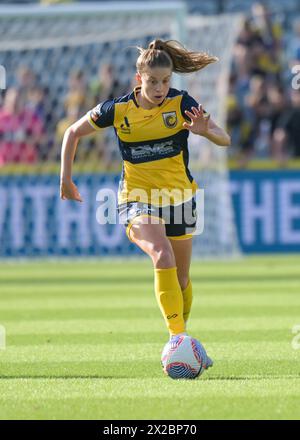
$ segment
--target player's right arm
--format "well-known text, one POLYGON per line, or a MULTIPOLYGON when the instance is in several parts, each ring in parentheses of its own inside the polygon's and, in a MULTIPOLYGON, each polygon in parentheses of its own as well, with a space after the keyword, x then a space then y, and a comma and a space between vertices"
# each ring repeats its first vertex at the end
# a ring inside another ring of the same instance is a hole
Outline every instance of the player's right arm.
POLYGON ((67 199, 79 201, 83 201, 76 186, 72 181, 72 167, 79 139, 84 136, 91 134, 96 130, 100 130, 106 127, 112 126, 114 122, 115 100, 108 100, 101 103, 91 110, 84 116, 68 128, 65 133, 63 140, 61 156, 61 174, 60 195, 62 199, 67 199))
POLYGON ((82 199, 76 186, 72 180, 72 167, 78 143, 80 138, 84 136, 88 135, 94 132, 96 130, 91 125, 88 120, 88 116, 86 115, 80 119, 70 126, 65 132, 62 145, 61 158, 60 190, 60 195, 61 199, 66 200, 64 199, 74 200, 82 202, 82 199))

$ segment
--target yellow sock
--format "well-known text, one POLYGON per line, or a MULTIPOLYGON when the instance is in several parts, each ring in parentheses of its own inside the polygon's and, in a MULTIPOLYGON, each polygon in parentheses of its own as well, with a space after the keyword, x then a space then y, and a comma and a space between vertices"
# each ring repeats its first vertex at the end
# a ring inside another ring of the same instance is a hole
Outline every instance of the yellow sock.
POLYGON ((183 301, 184 306, 183 309, 183 317, 185 322, 187 322, 190 313, 192 302, 192 284, 190 279, 187 286, 183 291, 182 289, 183 301))
POLYGON ((185 332, 185 323, 183 317, 183 298, 177 275, 177 270, 176 266, 171 268, 163 269, 155 269, 155 291, 157 300, 162 313, 171 336, 174 335, 185 332))

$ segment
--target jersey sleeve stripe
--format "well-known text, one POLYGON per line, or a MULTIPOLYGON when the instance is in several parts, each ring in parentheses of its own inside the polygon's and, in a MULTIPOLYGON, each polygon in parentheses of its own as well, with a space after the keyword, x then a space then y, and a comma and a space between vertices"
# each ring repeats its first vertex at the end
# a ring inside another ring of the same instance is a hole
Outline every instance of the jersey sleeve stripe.
POLYGON ((95 129, 99 131, 100 130, 101 130, 103 129, 95 124, 95 123, 92 119, 89 112, 88 114, 87 112, 87 119, 91 126, 95 129))

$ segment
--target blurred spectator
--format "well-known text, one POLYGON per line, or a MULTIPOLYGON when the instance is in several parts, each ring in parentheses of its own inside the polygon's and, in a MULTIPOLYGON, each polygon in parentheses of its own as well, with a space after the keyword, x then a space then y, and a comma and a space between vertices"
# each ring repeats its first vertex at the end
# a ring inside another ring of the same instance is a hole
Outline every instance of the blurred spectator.
POLYGON ((96 106, 99 103, 105 101, 103 100, 112 99, 116 97, 121 96, 125 93, 125 88, 118 79, 115 74, 113 65, 108 63, 100 64, 97 77, 92 80, 89 85, 89 92, 92 98, 90 103, 90 107, 96 106))
POLYGON ((293 23, 293 33, 289 42, 288 47, 288 54, 293 64, 299 64, 300 62, 300 18, 298 17, 293 23))
POLYGON ((36 86, 36 75, 28 66, 22 65, 18 68, 16 76, 17 84, 17 88, 25 95, 29 92, 27 91, 36 86))
POLYGON ((235 147, 239 144, 241 137, 241 127, 243 119, 243 112, 238 100, 238 97, 235 91, 234 87, 236 79, 235 75, 231 75, 229 83, 229 88, 227 96, 227 127, 231 137, 233 147, 235 147))
POLYGON ((17 71, 16 78, 16 87, 23 96, 26 108, 28 108, 33 112, 37 114, 41 119, 45 119, 45 89, 41 86, 38 83, 36 75, 29 67, 25 65, 21 65, 17 71))
POLYGON ((27 94, 26 107, 27 108, 29 109, 42 119, 44 120, 45 116, 45 90, 41 87, 36 85, 29 89, 27 94))
POLYGON ((257 41, 253 48, 254 65, 253 70, 253 74, 257 74, 264 75, 270 79, 279 79, 282 71, 281 62, 280 58, 276 51, 272 49, 266 49, 266 47, 262 41, 257 41))
POLYGON ((251 73, 255 67, 255 58, 253 48, 262 42, 261 38, 258 33, 254 30, 249 18, 245 17, 242 23, 241 29, 238 36, 235 47, 234 54, 238 70, 241 66, 245 66, 247 71, 251 73))
POLYGON ((278 51, 281 47, 281 42, 283 30, 280 23, 274 19, 274 16, 268 8, 266 4, 257 2, 252 4, 252 11, 251 20, 253 24, 253 27, 260 36, 264 44, 268 48, 272 48, 278 51))
POLYGON ((257 40, 254 48, 253 48, 256 59, 257 70, 256 73, 261 73, 267 75, 268 78, 273 77, 279 78, 282 69, 281 65, 282 33, 282 28, 279 22, 276 22, 275 18, 270 12, 265 4, 259 3, 254 3, 252 7, 252 15, 251 19, 253 28, 259 38, 257 40))
POLYGON ((230 79, 228 96, 227 97, 227 128, 232 140, 232 147, 228 153, 232 156, 237 156, 240 166, 244 166, 248 161, 252 154, 253 144, 251 141, 251 123, 245 118, 244 111, 238 96, 235 92, 236 77, 233 74, 230 79))
POLYGON ((244 115, 250 127, 249 134, 249 138, 247 143, 251 148, 252 152, 261 157, 267 156, 269 152, 270 128, 268 118, 270 114, 270 107, 267 96, 267 86, 264 76, 256 75, 250 79, 250 89, 248 94, 246 95, 244 103, 244 115))
POLYGON ((24 96, 22 92, 15 88, 11 88, 6 91, 3 105, 0 109, 0 165, 13 162, 33 163, 37 161, 38 157, 39 146, 42 141, 44 130, 43 123, 39 116, 31 110, 26 108, 24 96))
MULTIPOLYGON (((254 3, 250 15, 244 19, 237 41, 234 48, 230 91, 228 98, 228 128, 234 132, 233 138, 237 152, 241 159, 240 164, 244 166, 251 157, 273 157, 278 158, 278 141, 275 135, 276 128, 282 114, 286 112, 287 102, 284 78, 286 73, 282 67, 288 64, 283 62, 283 32, 281 24, 277 21, 275 15, 270 13, 265 5, 258 3, 254 3)), ((295 37, 295 47, 297 44, 297 37, 295 37)), ((294 29, 299 31, 295 23, 294 29)))
POLYGON ((285 110, 279 119, 277 123, 277 127, 274 132, 274 140, 273 145, 274 155, 280 160, 284 159, 288 154, 292 154, 296 157, 300 157, 300 90, 292 90, 291 95, 291 103, 289 107, 285 110))
POLYGON ((251 126, 251 142, 257 157, 265 157, 272 156, 274 152, 272 148, 272 144, 273 134, 278 121, 286 107, 286 100, 283 87, 275 83, 268 83, 262 76, 254 76, 251 81, 250 92, 246 99, 246 113, 251 126))
POLYGON ((75 70, 70 73, 68 84, 68 91, 64 100, 65 109, 78 107, 80 114, 84 113, 88 109, 87 96, 87 86, 84 74, 81 70, 75 70))
MULTIPOLYGON (((80 146, 77 150, 76 156, 77 160, 88 161, 96 161, 96 163, 100 164, 100 161, 104 159, 105 154, 104 139, 104 132, 101 130, 97 130, 92 134, 88 136, 84 137, 80 140, 80 146)), ((58 122, 56 129, 55 138, 55 148, 50 152, 49 156, 50 160, 52 159, 56 161, 60 159, 61 147, 64 135, 66 130, 75 122, 80 118, 81 114, 78 107, 74 106, 69 106, 66 112, 66 116, 58 122)), ((107 164, 105 160, 106 168, 107 164)))
POLYGON ((273 136, 274 131, 280 118, 283 113, 287 108, 287 98, 283 86, 280 84, 275 84, 269 83, 267 86, 267 98, 270 105, 270 109, 269 116, 271 125, 270 126, 271 136, 273 136))
POLYGON ((263 118, 268 116, 269 106, 267 95, 267 83, 264 77, 260 75, 256 75, 251 78, 249 94, 246 96, 245 103, 249 111, 248 112, 253 123, 255 124, 257 119, 259 120, 263 118))

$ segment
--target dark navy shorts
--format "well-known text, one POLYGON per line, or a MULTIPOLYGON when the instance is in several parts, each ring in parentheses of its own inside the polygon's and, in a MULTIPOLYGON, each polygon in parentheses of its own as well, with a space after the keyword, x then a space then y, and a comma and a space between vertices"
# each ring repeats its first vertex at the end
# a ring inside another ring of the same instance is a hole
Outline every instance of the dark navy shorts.
POLYGON ((194 197, 180 205, 173 206, 159 207, 153 205, 140 202, 127 202, 118 206, 119 221, 126 227, 126 233, 130 241, 130 228, 139 216, 149 217, 149 222, 158 224, 159 223, 164 223, 167 237, 171 239, 182 239, 191 238, 193 233, 196 229, 197 216, 196 201, 194 197))

